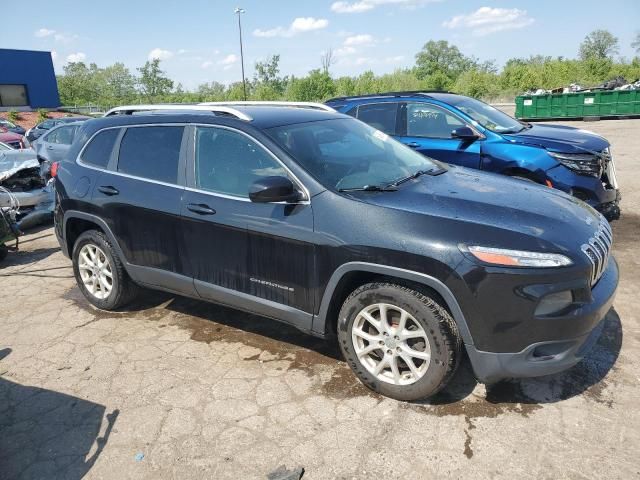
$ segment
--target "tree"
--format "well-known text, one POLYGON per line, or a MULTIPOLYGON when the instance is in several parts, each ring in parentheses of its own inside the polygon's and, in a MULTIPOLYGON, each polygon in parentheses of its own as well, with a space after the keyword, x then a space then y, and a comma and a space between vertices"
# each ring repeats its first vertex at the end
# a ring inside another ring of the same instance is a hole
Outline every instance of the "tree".
POLYGON ((289 80, 288 77, 280 77, 279 63, 280 59, 280 54, 273 55, 263 62, 256 62, 255 66, 254 81, 254 86, 256 91, 256 95, 261 99, 272 99, 282 96, 289 80))
POLYGON ((425 44, 420 52, 416 56, 416 75, 419 79, 424 80, 433 88, 446 89, 452 85, 461 73, 475 66, 475 59, 465 57, 455 45, 451 45, 446 41, 442 40, 438 41, 431 40, 425 44))
POLYGON ((153 100, 158 97, 170 93, 173 87, 173 81, 165 76, 165 72, 160 69, 160 59, 154 59, 151 61, 147 61, 144 66, 137 69, 141 75, 139 81, 140 86, 143 94, 150 99, 153 100))
POLYGON ((619 43, 618 38, 606 30, 595 30, 588 34, 580 46, 579 51, 579 55, 582 60, 599 59, 610 59, 619 52, 619 43))
POLYGON ((335 85, 330 76, 319 69, 316 69, 309 72, 308 76, 300 79, 292 78, 287 91, 287 98, 296 101, 321 101, 327 99, 335 94, 335 85))
POLYGON ((637 32, 634 40, 631 44, 632 47, 635 51, 638 56, 640 56, 640 32, 637 32))
POLYGON ((322 53, 321 58, 321 68, 324 74, 329 74, 330 67, 334 64, 336 60, 334 57, 333 49, 329 48, 328 50, 322 53))
POLYGON ((63 67, 64 75, 58 77, 58 86, 62 103, 67 105, 92 103, 97 102, 99 89, 97 77, 98 69, 96 64, 92 64, 88 67, 84 62, 71 62, 63 67))
POLYGON ((124 64, 118 62, 99 71, 99 83, 101 88, 100 93, 100 103, 110 104, 131 102, 135 97, 137 93, 136 88, 137 79, 135 77, 124 64))

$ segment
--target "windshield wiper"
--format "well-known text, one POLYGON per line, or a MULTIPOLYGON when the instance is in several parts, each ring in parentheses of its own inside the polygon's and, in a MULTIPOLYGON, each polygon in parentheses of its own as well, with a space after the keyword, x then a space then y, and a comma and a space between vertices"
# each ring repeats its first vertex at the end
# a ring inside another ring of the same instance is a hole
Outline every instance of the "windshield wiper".
POLYGON ((390 185, 391 186, 368 185, 363 186, 359 187, 344 188, 338 189, 338 192, 351 192, 355 191, 376 192, 384 192, 397 191, 397 189, 390 185))
POLYGON ((444 172, 444 169, 431 169, 427 170, 418 170, 412 174, 394 181, 394 182, 390 183, 387 187, 395 187, 410 180, 415 179, 425 174, 434 175, 444 172))

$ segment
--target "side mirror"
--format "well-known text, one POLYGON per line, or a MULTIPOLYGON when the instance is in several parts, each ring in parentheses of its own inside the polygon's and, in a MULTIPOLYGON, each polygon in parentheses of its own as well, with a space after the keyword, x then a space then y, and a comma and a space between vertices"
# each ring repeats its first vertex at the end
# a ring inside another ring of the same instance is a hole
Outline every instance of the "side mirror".
POLYGON ((466 141, 472 141, 478 139, 479 137, 470 127, 466 126, 462 126, 455 129, 451 132, 451 138, 457 138, 466 141))
POLYGON ((259 203, 290 202, 297 202, 300 198, 300 192, 295 187, 293 183, 289 178, 281 176, 268 176, 260 179, 254 182, 249 189, 249 197, 252 202, 259 203))

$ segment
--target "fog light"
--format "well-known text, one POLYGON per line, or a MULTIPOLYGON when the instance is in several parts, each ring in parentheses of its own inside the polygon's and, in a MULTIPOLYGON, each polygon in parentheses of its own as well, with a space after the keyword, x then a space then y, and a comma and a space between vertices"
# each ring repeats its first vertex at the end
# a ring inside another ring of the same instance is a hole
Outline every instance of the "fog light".
POLYGON ((535 316, 543 316, 552 314, 560 311, 569 306, 573 301, 573 293, 569 290, 553 293, 545 296, 541 299, 535 311, 535 316))

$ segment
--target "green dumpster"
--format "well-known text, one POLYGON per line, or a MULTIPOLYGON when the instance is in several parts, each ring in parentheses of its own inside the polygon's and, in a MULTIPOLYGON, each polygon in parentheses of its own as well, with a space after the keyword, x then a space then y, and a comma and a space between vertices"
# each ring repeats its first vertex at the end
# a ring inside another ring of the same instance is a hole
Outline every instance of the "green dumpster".
POLYGON ((572 118, 629 116, 640 115, 640 90, 600 90, 602 91, 583 92, 560 94, 532 95, 524 95, 516 97, 516 118, 524 120, 553 119, 572 118))

